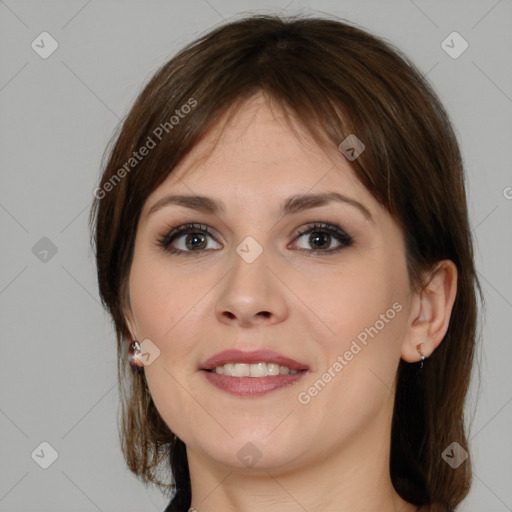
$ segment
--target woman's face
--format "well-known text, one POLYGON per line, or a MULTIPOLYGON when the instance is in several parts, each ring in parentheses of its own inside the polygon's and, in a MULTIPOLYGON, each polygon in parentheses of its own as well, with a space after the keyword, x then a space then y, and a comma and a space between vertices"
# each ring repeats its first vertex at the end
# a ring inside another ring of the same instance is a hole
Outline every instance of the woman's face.
POLYGON ((126 313, 134 338, 142 342, 146 358, 145 374, 154 403, 171 430, 186 443, 190 459, 236 467, 293 468, 359 447, 386 446, 392 414, 395 375, 407 333, 410 298, 403 237, 398 225, 356 178, 347 159, 335 149, 329 156, 312 142, 298 139, 277 112, 272 112, 258 94, 239 111, 210 155, 214 133, 201 141, 145 203, 139 223, 129 282, 130 308, 126 313), (193 229, 168 236, 172 228, 194 223, 193 229), (211 357, 230 349, 240 350, 242 354, 211 357), (192 196, 205 196, 209 201, 191 200, 192 196), (188 200, 171 200, 168 196, 185 196, 188 200))

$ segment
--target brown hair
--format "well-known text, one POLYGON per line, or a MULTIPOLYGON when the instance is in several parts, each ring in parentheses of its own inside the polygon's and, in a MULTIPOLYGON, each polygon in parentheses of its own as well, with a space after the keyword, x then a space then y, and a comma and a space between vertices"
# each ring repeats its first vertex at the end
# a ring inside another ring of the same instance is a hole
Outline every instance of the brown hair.
POLYGON ((469 452, 464 423, 464 402, 470 379, 476 335, 477 290, 481 293, 474 266, 471 233, 469 228, 463 168, 457 141, 444 107, 419 71, 395 47, 348 23, 326 19, 256 15, 221 26, 188 45, 156 73, 136 100, 111 148, 90 215, 101 299, 113 318, 117 335, 119 384, 122 399, 121 442, 128 467, 145 483, 153 482, 163 490, 175 489, 175 496, 168 510, 186 510, 190 504, 190 483, 185 446, 169 429, 157 411, 146 386, 145 377, 129 371, 127 357, 130 337, 123 311, 139 216, 146 199, 207 132, 259 91, 300 122, 317 142, 333 148, 353 132, 367 147, 351 166, 361 182, 398 222, 404 232, 411 288, 417 292, 425 285, 420 274, 442 259, 451 259, 458 268, 458 289, 446 337, 421 368, 400 360, 392 429, 390 471, 395 490, 408 502, 438 510, 452 510, 467 494, 471 484, 471 459, 455 470, 440 457, 444 449, 455 441, 469 452), (167 483, 158 476, 162 460, 171 468, 174 483, 167 483), (140 161, 132 155, 151 141, 154 145, 140 161))

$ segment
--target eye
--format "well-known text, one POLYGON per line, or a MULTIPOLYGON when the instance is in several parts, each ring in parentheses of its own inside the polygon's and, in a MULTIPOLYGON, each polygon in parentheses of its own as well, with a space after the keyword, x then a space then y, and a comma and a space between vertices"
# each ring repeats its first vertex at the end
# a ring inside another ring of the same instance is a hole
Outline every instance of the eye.
POLYGON ((158 240, 158 244, 167 251, 173 254, 183 254, 188 255, 192 253, 196 253, 200 254, 202 251, 218 249, 219 247, 212 248, 208 246, 209 238, 213 239, 217 243, 211 232, 207 226, 199 224, 186 224, 173 229, 158 240))
MULTIPOLYGON (((215 238, 209 227, 201 224, 186 224, 172 229, 157 240, 157 244, 171 254, 186 255, 200 255, 205 251, 210 251, 222 248, 215 238), (215 247, 209 247, 209 238, 219 245, 215 247)), ((296 244, 302 239, 311 249, 299 246, 298 251, 310 254, 333 254, 353 244, 353 238, 337 225, 323 222, 318 222, 304 226, 299 229, 292 244, 296 244)))
POLYGON ((300 251, 308 252, 314 254, 335 253, 353 244, 353 238, 337 225, 322 222, 318 222, 311 225, 305 226, 299 230, 299 234, 295 238, 294 242, 303 238, 305 243, 314 249, 303 248, 305 247, 299 247, 300 251))

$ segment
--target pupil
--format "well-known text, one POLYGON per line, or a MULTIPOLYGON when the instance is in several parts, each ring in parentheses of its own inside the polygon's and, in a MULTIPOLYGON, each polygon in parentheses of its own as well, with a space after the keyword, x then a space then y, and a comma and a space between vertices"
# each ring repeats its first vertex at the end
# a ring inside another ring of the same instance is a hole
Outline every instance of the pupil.
POLYGON ((192 233, 194 234, 189 234, 187 237, 187 247, 190 248, 203 248, 203 247, 205 240, 205 236, 198 233, 192 233))
POLYGON ((323 246, 329 247, 330 243, 330 235, 326 233, 317 232, 313 232, 310 236, 310 242, 318 248, 326 248, 323 246), (315 243, 320 240, 320 244, 315 243))

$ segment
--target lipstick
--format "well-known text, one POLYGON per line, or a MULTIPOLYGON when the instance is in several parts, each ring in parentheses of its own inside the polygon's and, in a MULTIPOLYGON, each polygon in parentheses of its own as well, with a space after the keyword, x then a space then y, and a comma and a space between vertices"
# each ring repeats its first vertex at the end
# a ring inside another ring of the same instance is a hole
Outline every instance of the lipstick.
POLYGON ((274 351, 264 350, 244 351, 232 349, 217 353, 199 365, 199 369, 203 374, 209 383, 221 390, 236 396, 247 397, 257 397, 292 385, 299 381, 310 370, 307 365, 274 351))

